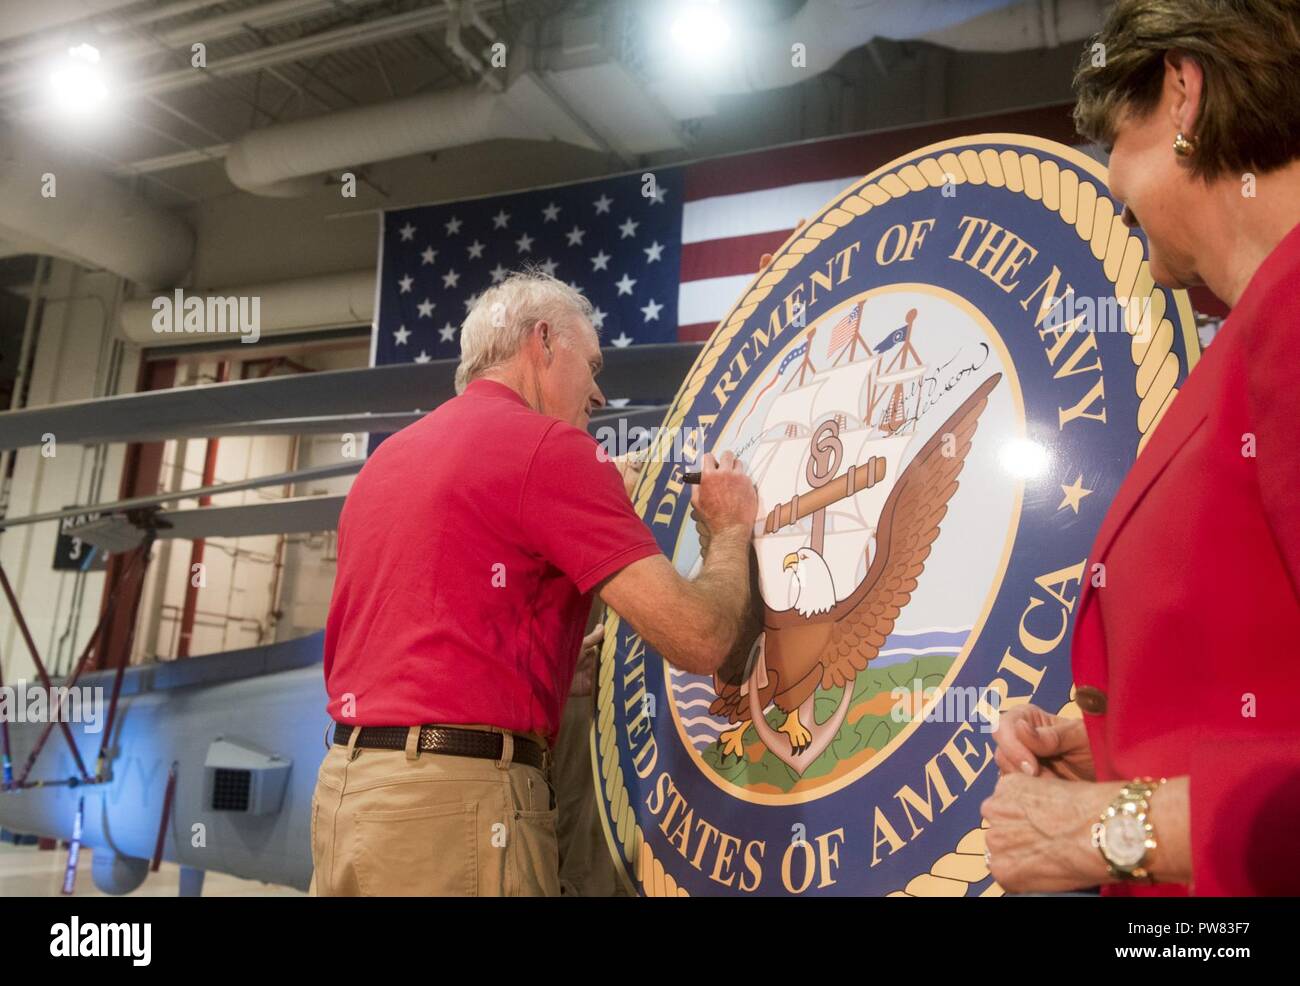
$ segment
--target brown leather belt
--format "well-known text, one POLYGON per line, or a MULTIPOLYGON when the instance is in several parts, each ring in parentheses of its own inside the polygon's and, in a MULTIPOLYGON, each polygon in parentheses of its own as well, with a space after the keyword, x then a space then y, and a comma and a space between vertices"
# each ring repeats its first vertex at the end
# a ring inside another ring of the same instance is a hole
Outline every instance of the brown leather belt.
MULTIPOLYGON (((503 756, 504 739, 501 733, 434 725, 420 726, 418 751, 499 761, 503 756)), ((355 746, 365 748, 405 750, 409 731, 407 727, 395 726, 361 727, 355 746)), ((522 763, 543 770, 547 769, 549 754, 540 743, 514 733, 512 762, 522 763)), ((337 745, 348 745, 354 726, 335 723, 333 742, 337 745)))

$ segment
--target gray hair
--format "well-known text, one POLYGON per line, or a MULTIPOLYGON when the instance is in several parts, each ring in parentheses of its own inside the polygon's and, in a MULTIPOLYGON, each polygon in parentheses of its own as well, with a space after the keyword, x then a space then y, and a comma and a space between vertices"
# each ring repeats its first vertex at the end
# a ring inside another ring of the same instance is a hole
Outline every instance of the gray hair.
POLYGON ((455 385, 457 393, 462 393, 467 384, 487 371, 508 361, 521 350, 533 326, 542 319, 557 327, 566 316, 576 314, 590 322, 593 311, 590 301, 577 290, 555 277, 536 267, 510 273, 501 283, 483 291, 466 317, 461 328, 461 360, 456 370, 455 385))

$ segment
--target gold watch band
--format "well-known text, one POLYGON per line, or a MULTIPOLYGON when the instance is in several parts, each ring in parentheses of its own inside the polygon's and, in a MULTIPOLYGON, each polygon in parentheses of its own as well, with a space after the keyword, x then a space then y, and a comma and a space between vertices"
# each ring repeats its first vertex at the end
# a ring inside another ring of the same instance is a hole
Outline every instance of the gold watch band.
POLYGON ((1112 877, 1121 881, 1152 883, 1157 882, 1147 867, 1158 844, 1155 831, 1150 818, 1150 800, 1158 789, 1166 782, 1165 778, 1138 777, 1127 782, 1103 813, 1095 827, 1095 843, 1105 862, 1112 877), (1132 816, 1142 827, 1145 846, 1143 854, 1137 862, 1128 866, 1116 864, 1108 853, 1104 841, 1105 825, 1111 818, 1126 814, 1132 816))

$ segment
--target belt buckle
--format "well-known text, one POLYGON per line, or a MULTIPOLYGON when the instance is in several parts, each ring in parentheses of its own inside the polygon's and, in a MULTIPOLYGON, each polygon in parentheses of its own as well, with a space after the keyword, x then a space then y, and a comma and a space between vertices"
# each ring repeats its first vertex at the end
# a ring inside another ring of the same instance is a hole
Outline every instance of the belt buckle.
POLYGON ((542 768, 543 772, 549 774, 552 765, 554 761, 553 753, 548 745, 542 745, 542 768))

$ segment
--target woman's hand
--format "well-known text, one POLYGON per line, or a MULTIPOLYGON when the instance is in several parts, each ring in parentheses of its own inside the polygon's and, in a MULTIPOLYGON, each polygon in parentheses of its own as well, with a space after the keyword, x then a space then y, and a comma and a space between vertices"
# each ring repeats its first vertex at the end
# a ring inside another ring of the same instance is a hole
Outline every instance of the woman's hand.
POLYGON ((1032 776, 1045 772, 1066 781, 1092 781, 1096 777, 1085 726, 1082 720, 1052 715, 1035 706, 1027 704, 1012 708, 999 714, 997 726, 992 735, 997 747, 995 758, 1001 774, 1021 773, 1032 776))
POLYGON ((1007 892, 1065 892, 1112 882, 1107 865, 1093 842, 1092 831, 1102 812, 1123 787, 1123 782, 1093 783, 1072 782, 1050 776, 1030 777, 1018 771, 1002 775, 992 796, 981 805, 981 814, 988 824, 985 837, 989 869, 996 882, 1007 892))

